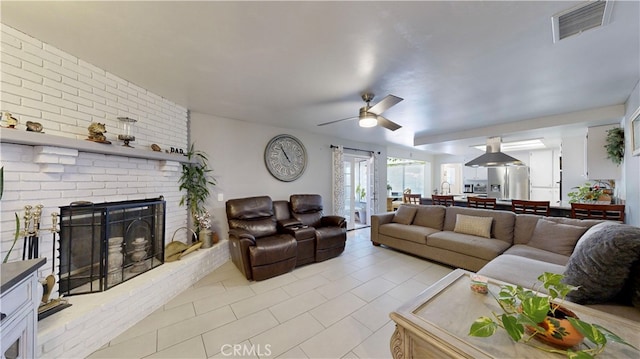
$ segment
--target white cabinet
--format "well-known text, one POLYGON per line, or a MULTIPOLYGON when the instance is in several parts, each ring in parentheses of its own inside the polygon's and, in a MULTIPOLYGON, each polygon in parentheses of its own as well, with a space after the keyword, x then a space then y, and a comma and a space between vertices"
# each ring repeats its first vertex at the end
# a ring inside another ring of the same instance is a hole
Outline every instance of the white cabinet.
POLYGON ((553 203, 559 202, 560 184, 560 149, 548 149, 546 150, 531 151, 529 154, 530 178, 530 200, 549 201, 553 203))
POLYGON ((44 258, 31 260, 2 264, 2 293, 0 298, 1 326, 0 330, 2 334, 0 341, 0 358, 34 358, 36 354, 37 310, 39 301, 37 286, 40 285, 37 279, 37 269, 45 263, 44 258))
POLYGON ((553 150, 541 150, 539 151, 534 151, 530 152, 530 179, 531 187, 553 187, 554 179, 554 171, 553 150))
POLYGON ((607 153, 605 148, 606 142, 607 130, 620 126, 616 125, 606 125, 602 126, 589 127, 587 133, 585 149, 585 175, 590 180, 617 179, 621 179, 621 170, 619 166, 607 158, 607 153))
POLYGON ((488 180, 488 169, 485 167, 475 167, 463 166, 463 180, 466 182, 470 182, 478 180, 488 180))

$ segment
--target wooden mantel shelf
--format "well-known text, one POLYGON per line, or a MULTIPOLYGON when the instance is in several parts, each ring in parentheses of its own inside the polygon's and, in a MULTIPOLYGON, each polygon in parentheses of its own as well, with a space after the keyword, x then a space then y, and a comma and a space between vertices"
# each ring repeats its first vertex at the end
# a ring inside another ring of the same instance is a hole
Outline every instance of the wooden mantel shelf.
POLYGON ((189 162, 186 156, 173 153, 158 152, 148 149, 125 147, 115 143, 109 144, 98 143, 90 141, 51 135, 44 133, 31 132, 22 130, 2 128, 0 135, 0 142, 24 145, 58 147, 62 148, 75 149, 81 152, 86 152, 137 158, 150 159, 162 161, 171 161, 183 163, 189 162))

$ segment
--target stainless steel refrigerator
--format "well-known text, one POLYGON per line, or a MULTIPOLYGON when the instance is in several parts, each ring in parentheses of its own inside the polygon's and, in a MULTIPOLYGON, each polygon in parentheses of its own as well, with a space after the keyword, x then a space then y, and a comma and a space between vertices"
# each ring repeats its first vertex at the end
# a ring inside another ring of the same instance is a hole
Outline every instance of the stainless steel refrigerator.
POLYGON ((525 166, 506 166, 504 167, 492 167, 488 168, 488 181, 487 196, 499 199, 515 199, 528 200, 530 195, 529 167, 525 166))

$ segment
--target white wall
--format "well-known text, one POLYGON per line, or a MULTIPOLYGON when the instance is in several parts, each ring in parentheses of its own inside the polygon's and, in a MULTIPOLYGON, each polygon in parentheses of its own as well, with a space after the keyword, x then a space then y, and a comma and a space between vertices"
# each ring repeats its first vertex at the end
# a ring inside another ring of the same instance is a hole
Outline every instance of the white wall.
POLYGON ((619 195, 626 200, 626 223, 636 226, 640 226, 640 156, 632 156, 632 143, 631 116, 640 106, 640 83, 638 83, 627 101, 626 106, 624 125, 625 131, 625 142, 626 144, 622 178, 624 179, 621 185, 624 192, 619 195))
MULTIPOLYGON (((127 116, 138 120, 134 145, 137 151, 150 151, 150 144, 155 143, 166 149, 172 147, 187 148, 188 126, 187 109, 67 53, 7 26, 1 23, 2 43, 1 89, 2 110, 10 112, 21 121, 16 129, 2 129, 2 131, 25 131, 25 122, 30 121, 41 122, 45 134, 82 140, 87 137, 90 122, 106 123, 107 138, 114 144, 103 146, 119 146, 123 143, 117 140, 118 116, 127 116)), ((34 162, 39 150, 33 146, 11 144, 3 142, 0 146, 0 165, 4 167, 4 192, 1 204, 1 252, 3 259, 12 244, 15 227, 14 211, 23 216, 25 205, 43 204, 43 226, 50 227, 52 212, 59 212, 59 207, 78 200, 102 202, 149 198, 164 195, 167 202, 167 236, 171 236, 175 229, 186 224, 187 214, 186 208, 178 206, 181 195, 177 182, 180 175, 180 165, 164 166, 160 161, 83 152, 60 159, 54 169, 34 162)), ((18 243, 10 257, 10 262, 22 257, 22 243, 18 243)), ((50 257, 51 244, 41 243, 42 255, 50 257)), ((50 271, 51 257, 42 271, 50 271)), ((43 236, 43 241, 52 241, 51 235, 43 236)), ((63 150, 67 155, 74 151, 63 150)))
POLYGON ((583 184, 588 181, 584 174, 585 174, 585 138, 587 130, 586 128, 572 136, 562 137, 562 200, 568 201, 567 193, 575 191, 575 187, 583 184))
POLYGON ((217 182, 212 196, 207 204, 226 237, 226 225, 225 202, 230 199, 262 195, 268 195, 274 200, 287 200, 291 194, 302 193, 320 194, 323 198, 324 212, 328 214, 332 212, 332 152, 330 145, 343 145, 347 147, 380 152, 378 163, 381 189, 383 196, 378 205, 379 211, 385 211, 386 204, 386 148, 372 144, 356 143, 304 131, 274 127, 236 120, 223 118, 195 112, 190 112, 191 139, 196 148, 208 154, 213 174, 217 182), (282 182, 272 177, 268 172, 264 163, 264 149, 271 138, 282 133, 290 134, 301 140, 307 150, 308 164, 303 176, 292 182, 282 182), (222 201, 217 200, 220 193, 223 197, 222 201))

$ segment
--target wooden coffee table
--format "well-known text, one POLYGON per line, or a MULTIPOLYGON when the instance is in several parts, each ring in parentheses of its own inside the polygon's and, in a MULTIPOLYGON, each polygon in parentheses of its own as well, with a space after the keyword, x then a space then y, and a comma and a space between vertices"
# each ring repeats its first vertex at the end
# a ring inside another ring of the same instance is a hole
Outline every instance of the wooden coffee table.
MULTIPOLYGON (((561 358, 561 355, 548 353, 525 344, 513 342, 505 331, 500 329, 493 336, 486 338, 472 337, 468 335, 470 327, 474 320, 481 316, 491 316, 492 311, 500 313, 500 309, 493 296, 476 293, 470 290, 470 272, 457 269, 424 291, 414 299, 389 315, 396 324, 396 329, 390 341, 392 356, 397 359, 406 358, 561 358)), ((599 324, 619 335, 628 342, 636 346, 640 345, 640 323, 611 315, 607 313, 572 303, 565 303, 567 307, 576 313, 583 321, 599 324)), ((619 343, 609 343, 604 352, 597 358, 637 358, 639 353, 619 343)), ((502 282, 489 279, 489 290, 496 294, 502 282)), ((545 346, 540 342, 535 341, 536 345, 545 346)))

